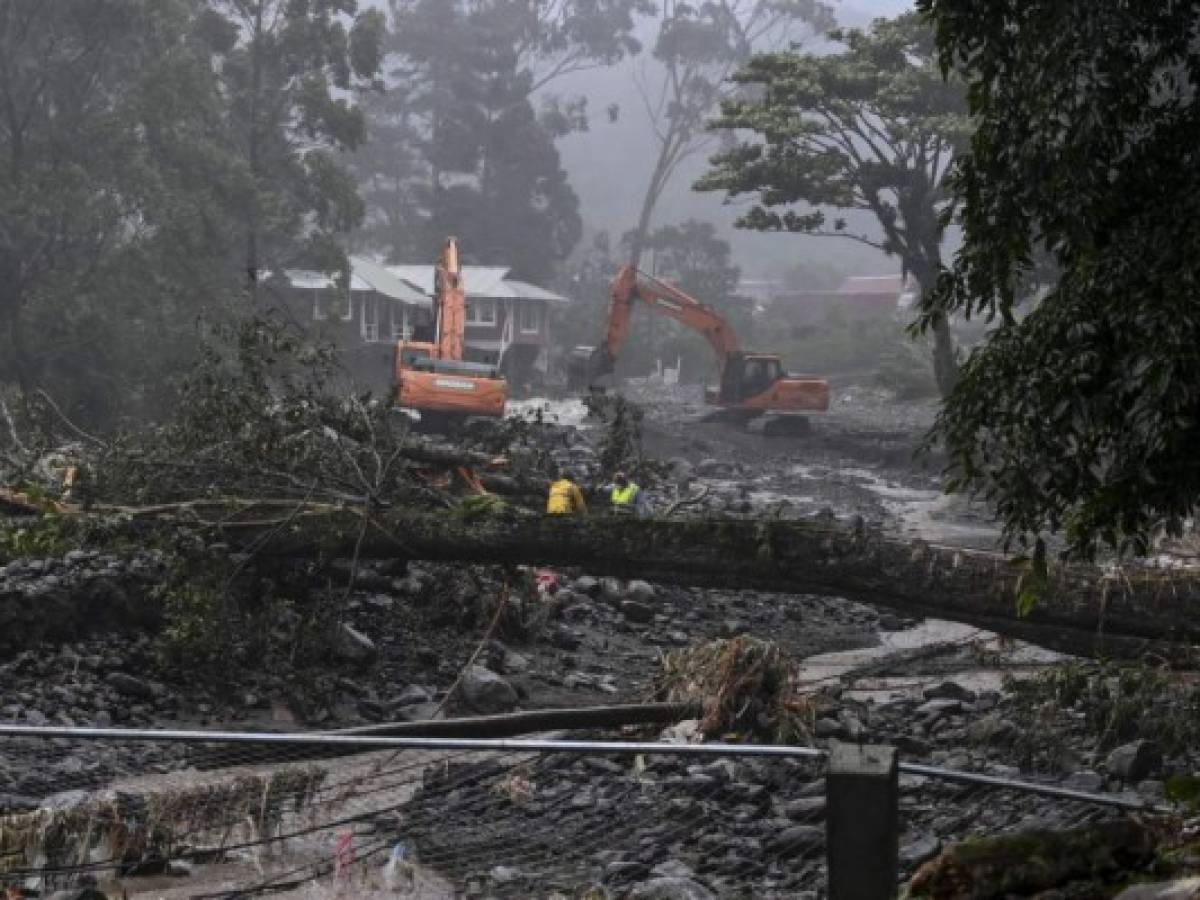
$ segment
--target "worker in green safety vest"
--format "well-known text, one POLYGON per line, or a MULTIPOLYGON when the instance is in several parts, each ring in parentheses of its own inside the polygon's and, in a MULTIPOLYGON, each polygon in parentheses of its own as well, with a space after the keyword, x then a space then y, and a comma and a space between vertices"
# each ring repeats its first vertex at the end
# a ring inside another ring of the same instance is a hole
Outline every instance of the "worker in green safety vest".
POLYGON ((640 515, 643 509, 642 492, 639 486, 628 478, 624 472, 616 472, 610 491, 610 500, 612 512, 623 515, 640 515))

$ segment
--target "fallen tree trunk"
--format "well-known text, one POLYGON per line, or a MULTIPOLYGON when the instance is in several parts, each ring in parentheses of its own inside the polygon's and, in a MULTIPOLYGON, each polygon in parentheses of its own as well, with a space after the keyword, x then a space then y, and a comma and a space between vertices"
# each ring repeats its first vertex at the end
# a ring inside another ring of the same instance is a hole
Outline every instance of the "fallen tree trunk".
POLYGON ((1200 641, 1200 571, 1132 568, 1108 570, 1088 565, 1052 566, 1038 604, 1027 616, 1018 615, 1016 599, 1026 576, 1025 570, 1000 554, 932 546, 897 540, 877 533, 809 521, 714 519, 655 520, 598 517, 584 518, 498 514, 476 516, 391 509, 373 513, 365 530, 358 512, 325 508, 322 512, 292 517, 287 528, 268 532, 265 524, 226 520, 220 527, 225 540, 263 542, 259 551, 278 554, 351 554, 361 534, 361 554, 431 561, 541 565, 580 567, 591 573, 702 587, 838 596, 915 615, 959 621, 1066 652, 1127 657, 1159 652, 1175 660, 1192 655, 1190 645, 1200 641))
POLYGON ((1018 615, 1016 600, 1027 571, 999 553, 930 546, 824 522, 717 518, 667 519, 543 516, 524 512, 468 509, 433 511, 391 506, 371 511, 364 525, 363 512, 345 505, 223 498, 149 507, 96 509, 96 513, 119 513, 124 524, 110 524, 109 534, 127 529, 139 535, 162 527, 200 529, 221 542, 259 554, 287 555, 361 556, 442 562, 577 567, 590 573, 701 587, 843 597, 909 615, 950 619, 1069 653, 1130 658, 1159 654, 1173 661, 1192 660, 1192 645, 1200 642, 1200 569, 1104 568, 1084 565, 1052 566, 1037 606, 1026 616, 1018 615))

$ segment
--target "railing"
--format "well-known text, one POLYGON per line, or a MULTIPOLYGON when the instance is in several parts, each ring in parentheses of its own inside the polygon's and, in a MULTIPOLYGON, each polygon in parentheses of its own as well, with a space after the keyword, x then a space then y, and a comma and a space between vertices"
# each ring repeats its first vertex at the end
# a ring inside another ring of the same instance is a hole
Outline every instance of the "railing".
POLYGON ((1124 810, 1159 810, 1141 800, 899 761, 895 748, 836 744, 831 751, 789 746, 571 740, 495 740, 0 726, 0 804, 0 877, 48 892, 89 878, 117 878, 135 897, 141 873, 191 867, 190 896, 244 896, 304 883, 368 898, 374 890, 435 898, 474 893, 517 897, 574 896, 596 884, 620 891, 657 879, 688 879, 724 896, 784 897, 823 888, 833 900, 894 897, 903 871, 898 857, 902 815, 920 833, 920 809, 902 807, 901 773, 973 789, 1002 790, 1124 810))

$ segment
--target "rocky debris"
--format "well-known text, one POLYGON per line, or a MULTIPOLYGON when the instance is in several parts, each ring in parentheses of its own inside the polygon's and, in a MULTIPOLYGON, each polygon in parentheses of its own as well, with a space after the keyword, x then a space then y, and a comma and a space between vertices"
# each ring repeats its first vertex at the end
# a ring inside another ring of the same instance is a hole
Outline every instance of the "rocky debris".
POLYGON ((0 568, 0 659, 45 640, 62 642, 112 631, 132 631, 157 628, 161 622, 162 604, 151 596, 152 591, 162 580, 167 566, 158 552, 145 551, 123 556, 74 549, 60 558, 25 559, 14 561, 0 568))
POLYGON ((1135 885, 1127 888, 1116 895, 1115 900, 1200 900, 1200 877, 1190 877, 1168 882, 1135 885))
POLYGON ((976 693, 952 681, 947 681, 935 686, 927 687, 923 692, 924 698, 928 701, 942 699, 956 701, 963 703, 974 703, 977 698, 976 693))
POLYGON ((643 603, 633 600, 625 600, 620 603, 619 608, 621 612, 629 621, 643 624, 651 622, 654 618, 655 613, 653 608, 643 603))
POLYGON ((145 700, 155 698, 156 690, 147 682, 120 671, 110 672, 105 678, 105 681, 114 688, 123 696, 145 700))
POLYGON ((657 591, 655 587, 646 581, 638 579, 634 579, 627 584, 625 592, 628 599, 634 602, 646 605, 650 604, 657 598, 657 591))
POLYGON ((496 714, 512 711, 518 705, 519 697, 514 687, 501 676, 481 666, 475 665, 467 669, 463 676, 460 688, 461 698, 471 710, 479 714, 496 714))
POLYGON ((1139 782, 1151 775, 1162 766, 1163 756, 1161 749, 1155 741, 1140 739, 1114 749, 1108 756, 1106 766, 1108 773, 1127 782, 1139 782))
POLYGON ((335 634, 333 644, 333 651, 338 659, 355 664, 365 664, 374 660, 379 653, 375 643, 370 638, 347 623, 342 623, 338 628, 335 634))
POLYGON ((631 900, 715 900, 716 895, 706 888, 692 879, 681 877, 658 877, 633 885, 626 896, 631 900))

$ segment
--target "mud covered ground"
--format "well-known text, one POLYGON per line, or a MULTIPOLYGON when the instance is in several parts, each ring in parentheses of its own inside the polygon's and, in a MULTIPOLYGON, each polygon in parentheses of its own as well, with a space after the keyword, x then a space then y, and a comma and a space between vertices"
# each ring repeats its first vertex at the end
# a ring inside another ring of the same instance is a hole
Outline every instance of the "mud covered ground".
MULTIPOLYGON (((894 742, 912 760, 1159 800, 1166 776, 1192 772, 1197 761, 1174 747, 1133 772, 1108 756, 1112 747, 1082 727, 1047 747, 1027 739, 1032 725, 1002 687, 1006 675, 1032 677, 1053 658, 973 629, 905 620, 841 598, 689 590, 560 571, 554 595, 522 594, 476 661, 509 686, 512 697, 473 702, 447 694, 479 647, 504 579, 499 571, 366 560, 332 644, 337 650, 303 690, 276 672, 246 671, 234 689, 207 687, 161 665, 152 638, 138 634, 103 636, 67 645, 33 647, 0 663, 0 717, 11 723, 292 729, 333 727, 520 708, 581 706, 647 700, 664 652, 710 638, 747 634, 774 640, 801 665, 798 680, 825 698, 811 736, 819 746, 834 740, 894 742)), ((672 463, 671 478, 649 488, 658 510, 683 497, 702 497, 697 507, 724 514, 855 519, 928 542, 993 547, 998 534, 985 510, 940 496, 937 456, 914 456, 935 414, 932 403, 898 403, 874 387, 835 385, 833 407, 801 438, 778 438, 701 421, 700 391, 631 383, 625 393, 645 407, 644 452, 672 463)), ((767 767, 737 766, 701 771, 668 762, 649 770, 555 761, 541 768, 538 790, 562 802, 490 811, 514 830, 532 813, 554 836, 543 855, 605 827, 600 819, 637 808, 646 828, 588 849, 578 873, 621 896, 656 878, 679 878, 721 896, 818 896, 823 888, 821 783, 818 771, 798 770, 786 779, 767 767), (673 810, 695 824, 685 833, 668 826, 673 810), (633 792, 641 797, 636 807, 620 805, 633 792)), ((908 777, 905 781, 903 865, 908 874, 947 842, 1036 823, 1061 827, 1109 815, 1087 806, 971 790, 908 777)), ((182 764, 178 754, 141 746, 96 757, 83 748, 38 761, 0 754, 0 807, 33 809, 51 794, 128 775, 172 770, 182 764)), ((504 857, 512 835, 502 836, 483 870, 448 867, 479 896, 538 896, 548 872, 504 857)), ((587 469, 600 433, 577 402, 527 401, 522 408, 580 430, 568 461, 587 469)), ((63 567, 94 564, 80 559, 22 561, 0 571, 0 581, 37 591, 46 578, 63 578, 63 567)), ((445 803, 440 834, 423 842, 441 849, 479 810, 445 803)), ((1083 718, 1064 707, 1064 724, 1083 718)))

